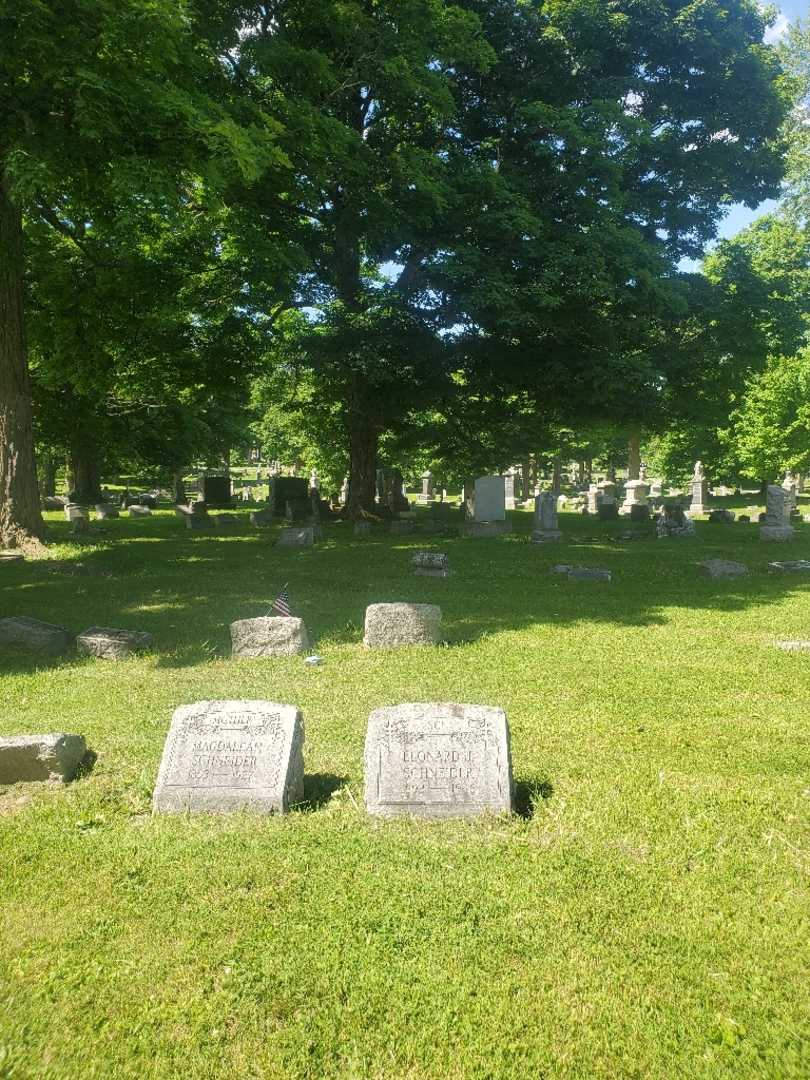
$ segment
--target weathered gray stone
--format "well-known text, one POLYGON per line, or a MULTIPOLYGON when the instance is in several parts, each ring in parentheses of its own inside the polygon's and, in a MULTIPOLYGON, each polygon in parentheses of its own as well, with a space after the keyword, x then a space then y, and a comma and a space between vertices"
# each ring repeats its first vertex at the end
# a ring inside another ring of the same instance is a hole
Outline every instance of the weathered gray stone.
POLYGON ((389 530, 392 535, 405 535, 412 534, 415 530, 415 523, 411 520, 392 520, 389 525, 389 530))
POLYGON ((775 645, 780 650, 788 652, 810 652, 810 641, 797 639, 798 640, 786 640, 776 641, 775 645))
POLYGON ((426 818, 474 817, 486 812, 511 813, 513 806, 513 783, 508 722, 502 709, 487 706, 450 703, 410 703, 376 710, 369 717, 364 753, 365 802, 368 813, 389 817, 408 815, 426 818))
POLYGON ((293 527, 286 527, 281 529, 277 542, 277 546, 288 546, 299 547, 312 546, 314 543, 314 532, 312 527, 299 528, 293 527))
POLYGON ((153 812, 228 812, 247 809, 262 813, 284 813, 303 798, 303 724, 300 711, 294 706, 259 700, 200 701, 180 707, 173 714, 153 796, 153 812))
POLYGON ((0 738, 0 784, 6 785, 19 782, 42 781, 58 781, 67 782, 74 778, 86 753, 85 739, 79 735, 60 733, 18 736, 0 738))
POLYGON ((307 652, 310 646, 307 631, 303 620, 297 617, 275 616, 265 616, 257 618, 238 620, 230 624, 233 656, 254 657, 291 656, 307 652))
POLYGON ((63 654, 71 645, 71 634, 63 627, 43 622, 29 617, 18 616, 0 619, 0 646, 12 646, 32 652, 54 656, 63 654))
POLYGON ((748 573, 748 569, 744 564, 734 561, 718 559, 708 559, 697 563, 712 578, 723 578, 744 576, 748 573))
POLYGON ((402 603, 381 603, 369 605, 366 609, 364 643, 365 647, 395 647, 413 645, 436 645, 440 640, 441 608, 435 605, 402 603))
POLYGON ((118 508, 109 504, 96 504, 95 509, 98 520, 114 519, 119 517, 120 513, 118 508))
POLYGON ((224 513, 210 515, 216 529, 226 529, 239 525, 239 519, 236 515, 224 513))
POLYGON ((551 492, 543 492, 536 496, 534 506, 533 531, 531 537, 532 542, 537 543, 556 542, 560 540, 562 534, 558 527, 557 502, 555 494, 551 492))
POLYGON ((765 525, 777 527, 782 526, 788 526, 790 521, 790 513, 794 505, 791 493, 779 485, 769 484, 766 488, 766 504, 765 525))
POLYGON ((84 536, 89 534, 90 530, 90 525, 89 520, 85 517, 79 517, 72 520, 70 531, 71 535, 76 536, 84 536))
POLYGON ((113 660, 124 659, 134 654, 150 649, 154 641, 152 633, 101 627, 91 627, 77 636, 76 641, 77 650, 80 654, 89 655, 102 659, 113 660))
POLYGON ((568 578, 575 580, 584 580, 604 581, 611 582, 611 571, 600 568, 573 567, 568 570, 568 578))
POLYGON ((795 573, 810 572, 810 560, 789 560, 785 561, 775 561, 769 562, 768 567, 769 571, 774 572, 788 572, 795 573))
POLYGON ((447 554, 431 552, 416 552, 412 558, 412 563, 418 572, 427 570, 444 572, 445 574, 449 572, 449 562, 447 554))
POLYGON ((78 519, 85 519, 87 516, 87 510, 85 507, 78 504, 69 503, 64 506, 64 511, 66 520, 72 522, 78 519))
POLYGON ((129 506, 129 515, 132 517, 136 517, 151 516, 151 508, 147 505, 133 504, 129 506))
POLYGON ((475 522, 497 522, 504 521, 506 516, 505 497, 505 480, 503 476, 487 476, 474 479, 474 504, 473 515, 475 522))
POLYGON ((736 514, 733 511, 725 509, 714 509, 709 512, 708 521, 711 523, 734 523, 736 514))
POLYGON ((512 532, 510 523, 506 521, 500 522, 468 522, 463 525, 460 532, 461 538, 496 538, 512 532))
POLYGON ((762 525, 759 530, 760 540, 766 542, 788 542, 793 538, 794 534, 793 526, 787 525, 780 526, 776 525, 762 525))
POLYGON ((271 508, 267 508, 251 512, 250 517, 251 524, 258 527, 266 527, 272 525, 274 521, 274 516, 271 508))

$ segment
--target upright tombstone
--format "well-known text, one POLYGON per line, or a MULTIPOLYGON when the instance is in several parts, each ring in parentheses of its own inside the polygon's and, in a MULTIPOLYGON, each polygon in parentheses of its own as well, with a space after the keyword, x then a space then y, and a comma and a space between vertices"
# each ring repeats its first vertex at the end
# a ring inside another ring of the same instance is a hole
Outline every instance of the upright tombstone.
POLYGON ((512 510, 516 509, 516 488, 517 470, 511 466, 504 476, 505 509, 512 510))
POLYGON ((433 476, 432 472, 428 469, 421 476, 422 489, 417 499, 418 503, 425 504, 432 503, 434 497, 433 476))
POLYGON ((645 480, 639 479, 634 480, 628 480, 625 486, 625 498, 621 510, 622 514, 631 515, 634 507, 647 507, 647 496, 649 488, 645 480))
POLYGON ((314 468, 311 470, 309 483, 310 491, 318 492, 320 485, 319 475, 316 469, 314 468))
POLYGON ((339 496, 339 504, 345 506, 348 499, 349 482, 349 478, 347 475, 344 479, 339 496))
POLYGON ((510 813, 513 807, 513 782, 508 724, 504 710, 487 706, 450 703, 410 703, 376 710, 369 717, 364 753, 365 803, 369 813, 386 817, 406 815, 437 819, 477 816, 485 812, 510 813))
POLYGON ((505 480, 503 476, 487 476, 474 479, 474 492, 473 521, 478 522, 489 522, 504 521, 506 517, 506 507, 505 480))
POLYGON ((305 517, 309 511, 309 494, 308 481, 304 478, 276 475, 269 480, 268 491, 268 505, 276 518, 285 516, 289 503, 293 516, 299 514, 305 517))
POLYGON ((232 506, 232 496, 231 479, 229 475, 212 475, 204 474, 199 479, 200 492, 203 500, 208 507, 225 508, 232 506))
POLYGON ((697 460, 690 485, 691 503, 689 509, 690 516, 702 515, 709 512, 708 485, 701 461, 697 460))
POLYGON ((153 798, 153 812, 228 812, 246 809, 262 813, 284 813, 303 798, 303 725, 301 713, 296 707, 262 700, 220 700, 198 702, 175 709, 165 745, 153 798))
POLYGON ((553 492, 543 492, 535 497, 534 524, 531 540, 537 543, 558 541, 561 537, 561 532, 558 527, 557 500, 553 492))
POLYGON ((760 539, 764 541, 783 542, 790 540, 794 534, 794 530, 790 523, 792 506, 792 497, 791 492, 776 484, 769 484, 766 490, 766 510, 763 523, 760 529, 760 539))

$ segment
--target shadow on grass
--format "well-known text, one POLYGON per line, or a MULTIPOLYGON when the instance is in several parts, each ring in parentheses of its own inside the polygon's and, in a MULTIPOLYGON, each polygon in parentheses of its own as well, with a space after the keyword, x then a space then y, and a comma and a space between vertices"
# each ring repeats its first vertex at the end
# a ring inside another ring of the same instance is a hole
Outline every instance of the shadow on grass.
POLYGON ((554 790, 551 782, 547 778, 532 777, 520 780, 516 780, 514 792, 514 813, 525 820, 529 820, 533 817, 540 800, 546 800, 551 798, 554 790))
POLYGON ((327 773, 312 773, 304 775, 304 799, 296 808, 304 812, 313 812, 325 806, 336 792, 342 788, 348 781, 348 777, 327 773))
POLYGON ((88 749, 80 762, 76 773, 73 779, 76 781, 86 778, 92 772, 98 756, 95 751, 88 749))
MULTIPOLYGON (((686 607, 724 615, 781 602, 784 597, 808 588, 800 576, 768 574, 767 562, 775 558, 807 558, 810 554, 810 526, 798 524, 794 541, 779 546, 760 543, 757 525, 698 523, 695 540, 620 539, 629 531, 627 522, 604 522, 561 513, 562 543, 536 545, 529 542, 533 515, 516 511, 513 533, 506 539, 437 538, 418 534, 357 541, 345 525, 327 527, 327 541, 305 549, 274 547, 276 527, 247 534, 191 534, 169 515, 112 522, 112 540, 78 553, 64 544, 51 550, 51 558, 10 563, 0 574, 0 615, 24 615, 63 625, 76 634, 92 625, 151 631, 155 638, 155 664, 166 669, 189 667, 230 655, 229 623, 265 614, 279 592, 287 585, 293 614, 304 618, 313 646, 360 644, 366 605, 377 602, 433 603, 442 607, 444 635, 449 648, 465 647, 495 634, 539 626, 562 628, 584 623, 649 628, 669 622, 668 607, 686 607), (413 575, 411 560, 415 549, 442 550, 448 554, 453 576, 441 580, 413 575), (705 578, 696 563, 710 557, 732 558, 750 566, 749 577, 726 581, 705 578), (551 571, 555 563, 608 568, 613 574, 612 583, 573 581, 551 571)), ((31 673, 75 660, 6 654, 0 657, 0 673, 31 673)), ((68 525, 59 521, 53 533, 64 532, 68 525)), ((528 656, 543 646, 527 643, 528 656)))

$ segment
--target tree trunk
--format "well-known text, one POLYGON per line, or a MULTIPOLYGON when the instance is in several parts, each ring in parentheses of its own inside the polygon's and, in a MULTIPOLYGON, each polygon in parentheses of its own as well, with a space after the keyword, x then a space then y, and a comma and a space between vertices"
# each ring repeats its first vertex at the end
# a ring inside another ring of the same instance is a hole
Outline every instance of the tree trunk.
POLYGON ((173 478, 174 500, 175 504, 180 505, 185 505, 187 501, 187 497, 182 470, 175 473, 173 478))
POLYGON ((640 432, 637 428, 630 432, 628 443, 628 480, 638 480, 640 476, 640 432))
POLYGON ((24 321, 24 266, 22 220, 21 211, 11 202, 5 177, 0 173, 0 546, 16 547, 44 535, 45 529, 40 507, 33 433, 32 413, 24 321))
POLYGON ((376 479, 378 439, 378 434, 376 429, 361 412, 353 410, 349 425, 349 448, 350 454, 348 495, 346 504, 348 516, 353 519, 360 518, 365 511, 373 514, 376 479))
POLYGON ((56 457, 52 452, 48 451, 40 455, 40 467, 41 473, 40 490, 42 497, 51 497, 55 496, 56 490, 56 480, 58 464, 56 457))
POLYGON ((562 464, 560 455, 555 455, 553 461, 553 469, 551 490, 556 495, 560 495, 562 472, 562 464))
POLYGON ((71 474, 72 478, 70 494, 71 499, 80 504, 95 504, 101 502, 100 476, 98 459, 96 453, 88 448, 83 447, 73 451, 71 455, 71 474))

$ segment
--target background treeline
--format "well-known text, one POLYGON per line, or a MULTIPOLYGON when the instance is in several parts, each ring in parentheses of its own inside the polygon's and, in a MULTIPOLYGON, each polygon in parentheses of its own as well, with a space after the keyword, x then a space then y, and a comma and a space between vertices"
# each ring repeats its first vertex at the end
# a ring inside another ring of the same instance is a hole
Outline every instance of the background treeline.
POLYGON ((214 0, 0 0, 0 542, 10 546, 43 533, 37 476, 48 487, 56 464, 69 460, 76 494, 90 500, 110 472, 135 471, 165 481, 192 461, 218 463, 253 444, 275 457, 317 467, 330 487, 349 474, 349 512, 370 508, 378 462, 433 468, 449 483, 472 472, 558 456, 621 463, 641 445, 651 468, 676 481, 701 457, 712 480, 765 479, 810 466, 808 156, 808 29, 797 25, 778 47, 762 43, 769 17, 751 0, 587 2, 583 0, 281 0, 261 4, 214 0), (715 248, 698 274, 679 270, 684 258, 701 258, 728 204, 778 196, 781 210, 715 248))

